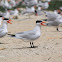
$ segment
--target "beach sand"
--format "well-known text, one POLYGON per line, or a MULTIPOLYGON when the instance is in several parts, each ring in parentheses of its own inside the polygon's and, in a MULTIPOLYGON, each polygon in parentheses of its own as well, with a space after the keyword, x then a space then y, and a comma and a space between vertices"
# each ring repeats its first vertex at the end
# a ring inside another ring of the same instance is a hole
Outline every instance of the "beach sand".
MULTIPOLYGON (((9 37, 8 35, 4 36, 6 37, 0 38, 0 42, 3 44, 0 44, 0 48, 5 48, 1 50, 0 51, 0 62, 62 62, 62 32, 55 31, 57 30, 55 29, 57 28, 53 27, 42 26, 41 29, 41 34, 40 38, 34 41, 34 46, 35 44, 36 48, 30 48, 30 43, 28 42, 24 42, 23 40, 15 38, 9 37)), ((29 20, 27 16, 21 16, 23 15, 19 16, 19 19, 15 20, 17 19, 12 19, 12 24, 8 24, 8 31, 10 34, 14 34, 18 32, 21 32, 31 30, 35 27, 36 23, 35 24, 36 20, 46 19, 45 18, 45 16, 34 16, 33 14, 29 20)))

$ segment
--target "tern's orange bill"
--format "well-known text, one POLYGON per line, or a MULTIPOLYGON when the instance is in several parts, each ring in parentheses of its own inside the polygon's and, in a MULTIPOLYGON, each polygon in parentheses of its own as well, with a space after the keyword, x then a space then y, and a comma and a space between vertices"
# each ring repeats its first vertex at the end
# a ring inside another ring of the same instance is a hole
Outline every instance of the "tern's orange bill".
POLYGON ((50 2, 47 3, 50 4, 50 2))
POLYGON ((7 22, 11 24, 13 23, 9 22, 12 20, 8 20, 7 22))
POLYGON ((47 22, 42 22, 41 25, 46 26, 45 23, 47 22))
POLYGON ((62 15, 62 14, 61 13, 61 15, 62 15))

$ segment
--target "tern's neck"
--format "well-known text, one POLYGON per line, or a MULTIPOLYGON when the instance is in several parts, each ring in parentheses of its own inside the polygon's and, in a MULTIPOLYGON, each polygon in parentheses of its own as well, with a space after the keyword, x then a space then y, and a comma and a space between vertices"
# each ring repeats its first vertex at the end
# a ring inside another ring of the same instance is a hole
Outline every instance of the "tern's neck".
POLYGON ((2 28, 6 31, 4 32, 8 32, 7 29, 7 24, 5 23, 4 22, 2 28))
POLYGON ((1 18, 0 18, 1 21, 3 19, 1 18))
POLYGON ((36 25, 36 27, 34 29, 38 31, 40 31, 41 27, 40 25, 36 25))
POLYGON ((1 17, 0 20, 0 24, 1 26, 2 19, 1 17))

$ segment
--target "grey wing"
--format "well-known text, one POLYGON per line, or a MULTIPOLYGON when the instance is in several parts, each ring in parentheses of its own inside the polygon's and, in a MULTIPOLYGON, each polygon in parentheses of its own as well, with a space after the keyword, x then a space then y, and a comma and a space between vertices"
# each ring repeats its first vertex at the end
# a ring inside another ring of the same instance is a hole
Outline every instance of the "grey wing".
POLYGON ((31 30, 29 31, 25 31, 24 34, 35 34, 37 32, 35 30, 31 30))
POLYGON ((55 21, 55 20, 57 16, 55 13, 51 12, 46 12, 47 18, 48 20, 46 21, 55 21))
POLYGON ((58 26, 60 24, 58 22, 54 21, 50 21, 45 24, 48 26, 58 26))
POLYGON ((29 30, 31 31, 27 31, 16 33, 18 34, 23 35, 27 34, 25 35, 30 34, 35 34, 35 31, 33 30, 29 30))
POLYGON ((49 14, 48 17, 48 21, 55 21, 56 17, 56 15, 54 14, 49 14))
POLYGON ((0 34, 3 30, 4 29, 0 29, 0 34))
POLYGON ((24 31, 26 32, 21 32, 16 34, 16 37, 19 38, 28 38, 33 36, 37 33, 34 31, 24 31))
POLYGON ((48 18, 47 22, 48 21, 55 21, 55 18, 48 18))
POLYGON ((32 32, 28 33, 26 33, 22 35, 22 38, 29 39, 33 39, 35 37, 36 33, 32 32))

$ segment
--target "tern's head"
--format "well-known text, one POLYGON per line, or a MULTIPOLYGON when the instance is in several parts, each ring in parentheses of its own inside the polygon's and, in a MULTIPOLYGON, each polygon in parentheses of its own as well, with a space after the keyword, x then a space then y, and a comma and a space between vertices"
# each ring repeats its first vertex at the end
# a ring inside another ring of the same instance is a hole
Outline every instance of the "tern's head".
POLYGON ((59 9, 58 8, 57 13, 61 15, 61 10, 59 9))
POLYGON ((44 22, 45 23, 46 22, 39 20, 37 20, 36 23, 37 25, 41 25, 45 26, 44 22))
POLYGON ((12 21, 7 18, 4 18, 4 21, 2 22, 7 23, 13 24, 9 21, 12 21))
POLYGON ((2 16, 3 15, 0 15, 0 19, 2 16))

